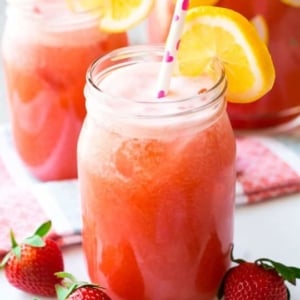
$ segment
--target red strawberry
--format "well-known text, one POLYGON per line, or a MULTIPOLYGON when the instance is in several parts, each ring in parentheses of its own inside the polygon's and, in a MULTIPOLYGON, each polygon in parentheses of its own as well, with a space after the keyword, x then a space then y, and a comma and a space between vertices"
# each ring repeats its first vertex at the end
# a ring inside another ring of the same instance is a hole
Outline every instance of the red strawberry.
POLYGON ((105 293, 103 288, 98 285, 86 282, 80 282, 75 280, 74 276, 69 273, 64 272, 60 272, 56 274, 59 278, 65 279, 62 283, 64 285, 56 285, 57 296, 59 300, 111 300, 111 298, 105 293))
POLYGON ((16 241, 12 231, 11 234, 12 249, 4 258, 0 264, 0 268, 4 268, 5 274, 8 281, 15 287, 26 292, 42 296, 56 296, 55 285, 62 281, 55 274, 56 272, 64 270, 64 266, 62 253, 56 242, 48 238, 45 238, 51 227, 51 221, 48 221, 40 226, 32 236, 27 238, 19 246, 16 241))
POLYGON ((288 288, 285 284, 285 280, 295 285, 296 283, 296 279, 300 278, 300 269, 294 267, 290 267, 266 258, 257 259, 255 262, 249 262, 239 259, 233 259, 231 260, 239 265, 230 268, 224 277, 219 293, 219 299, 230 300, 286 300, 290 299, 288 288))

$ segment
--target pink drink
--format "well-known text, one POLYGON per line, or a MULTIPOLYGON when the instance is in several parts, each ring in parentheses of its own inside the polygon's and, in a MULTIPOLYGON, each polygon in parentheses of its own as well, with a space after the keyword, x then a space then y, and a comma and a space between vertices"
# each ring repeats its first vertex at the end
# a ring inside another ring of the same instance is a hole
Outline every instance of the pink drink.
POLYGON ((116 34, 108 34, 100 32, 98 26, 98 18, 92 13, 73 14, 69 11, 65 0, 36 1, 36 6, 34 1, 27 0, 22 2, 12 2, 8 7, 8 16, 4 33, 2 47, 10 110, 13 135, 16 147, 21 159, 32 174, 40 180, 55 180, 77 177, 76 152, 77 140, 85 113, 85 109, 83 92, 86 71, 90 63, 98 57, 116 48, 127 45, 127 38, 126 33, 116 34))
POLYGON ((87 116, 81 132, 78 147, 78 165, 83 214, 83 243, 91 279, 105 287, 112 298, 116 300, 212 300, 229 263, 229 251, 233 236, 233 220, 235 169, 235 139, 225 109, 224 94, 226 83, 222 72, 218 73, 218 82, 211 88, 215 82, 208 77, 192 78, 177 77, 172 78, 169 96, 160 100, 153 98, 163 48, 139 46, 116 51, 96 62, 90 70, 85 92, 87 99, 87 116))

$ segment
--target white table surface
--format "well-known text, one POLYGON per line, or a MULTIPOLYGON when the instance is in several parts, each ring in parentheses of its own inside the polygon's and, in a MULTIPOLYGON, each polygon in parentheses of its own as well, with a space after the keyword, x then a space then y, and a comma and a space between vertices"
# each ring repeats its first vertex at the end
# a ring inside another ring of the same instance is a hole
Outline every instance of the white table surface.
MULTIPOLYGON (((235 256, 249 260, 253 260, 259 257, 268 257, 282 262, 291 265, 300 267, 300 240, 299 236, 300 230, 300 194, 296 194, 288 197, 279 198, 265 203, 236 208, 235 219, 235 236, 234 240, 235 248, 235 256)), ((79 279, 87 280, 88 276, 86 270, 84 257, 80 245, 63 250, 66 271, 73 273, 79 279)), ((0 274, 0 289, 1 299, 18 300, 32 300, 32 296, 19 291, 9 285, 6 280, 2 271, 0 274)), ((296 300, 300 299, 300 281, 299 285, 290 287, 291 295, 291 300, 296 300)))

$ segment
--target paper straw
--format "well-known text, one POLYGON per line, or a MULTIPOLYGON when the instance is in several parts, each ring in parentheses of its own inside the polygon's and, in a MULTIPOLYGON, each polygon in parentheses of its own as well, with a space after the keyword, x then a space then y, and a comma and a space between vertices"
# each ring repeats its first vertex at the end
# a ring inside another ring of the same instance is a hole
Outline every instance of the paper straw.
POLYGON ((158 78, 157 98, 161 98, 166 96, 168 92, 177 54, 178 49, 180 44, 180 40, 184 24, 185 18, 189 5, 189 0, 177 0, 174 12, 173 18, 170 29, 165 46, 165 50, 161 67, 158 78))

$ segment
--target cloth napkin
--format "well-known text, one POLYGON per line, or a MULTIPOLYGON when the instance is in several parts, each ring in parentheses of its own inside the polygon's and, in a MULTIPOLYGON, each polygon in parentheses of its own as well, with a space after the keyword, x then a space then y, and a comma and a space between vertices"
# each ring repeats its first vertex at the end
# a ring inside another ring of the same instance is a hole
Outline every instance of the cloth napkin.
MULTIPOLYGON (((73 245, 81 242, 81 220, 80 203, 77 180, 70 180, 47 182, 40 182, 31 177, 23 166, 15 150, 9 126, 1 126, 0 131, 0 257, 5 254, 10 245, 9 230, 13 227, 17 240, 21 240, 33 232, 42 222, 51 219, 53 224, 51 236, 63 246, 73 245)), ((279 196, 300 192, 300 126, 290 130, 286 129, 259 133, 236 134, 237 156, 236 205, 247 205, 263 201, 268 201, 279 196)))
POLYGON ((300 192, 300 118, 296 122, 297 126, 293 124, 281 126, 275 129, 258 132, 250 132, 242 134, 236 133, 237 155, 236 165, 237 169, 236 194, 236 205, 248 204, 270 200, 277 197, 300 192))

